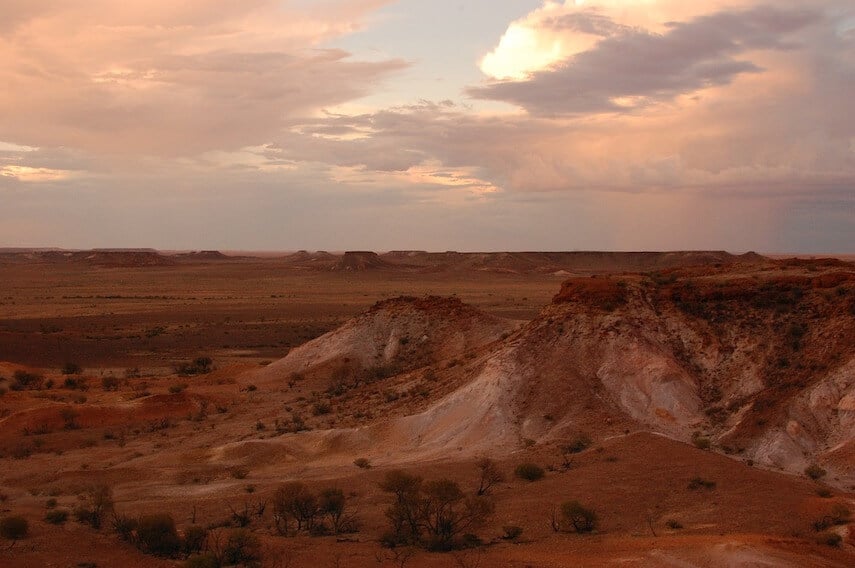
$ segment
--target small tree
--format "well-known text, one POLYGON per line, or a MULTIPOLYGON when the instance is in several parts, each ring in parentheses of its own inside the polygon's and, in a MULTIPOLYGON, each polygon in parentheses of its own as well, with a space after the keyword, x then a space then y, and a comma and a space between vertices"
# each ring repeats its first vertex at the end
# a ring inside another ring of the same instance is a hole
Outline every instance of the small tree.
POLYGON ((348 526, 350 519, 346 515, 346 507, 347 501, 346 497, 341 489, 333 488, 322 490, 318 502, 318 512, 329 519, 332 531, 337 534, 353 528, 348 526))
POLYGON ((431 550, 448 551, 458 546, 457 541, 462 535, 480 527, 493 512, 493 503, 486 498, 477 496, 466 497, 456 482, 446 479, 427 482, 424 486, 424 493, 422 509, 422 516, 428 539, 427 545, 431 550))
POLYGON ((489 494, 493 486, 503 481, 504 477, 493 460, 484 456, 476 463, 479 473, 479 485, 476 494, 480 496, 484 496, 489 494))
POLYGON ((420 495, 422 483, 422 477, 411 475, 399 470, 394 470, 387 473, 380 485, 381 489, 385 492, 393 494, 395 498, 391 507, 385 513, 392 526, 392 534, 388 536, 393 542, 402 543, 413 543, 419 540, 421 535, 420 516, 420 495))
POLYGON ((493 502, 484 496, 466 495, 455 481, 445 479, 423 482, 421 478, 399 471, 388 472, 380 488, 394 495, 394 501, 386 513, 393 531, 383 537, 385 545, 393 547, 403 544, 418 544, 437 551, 447 551, 464 546, 467 535, 483 525, 493 512, 493 502))
POLYGON ((277 530, 282 534, 287 534, 289 525, 289 519, 295 522, 297 531, 312 530, 318 511, 318 499, 302 482, 288 482, 280 487, 275 494, 273 500, 274 519, 277 525, 277 530))

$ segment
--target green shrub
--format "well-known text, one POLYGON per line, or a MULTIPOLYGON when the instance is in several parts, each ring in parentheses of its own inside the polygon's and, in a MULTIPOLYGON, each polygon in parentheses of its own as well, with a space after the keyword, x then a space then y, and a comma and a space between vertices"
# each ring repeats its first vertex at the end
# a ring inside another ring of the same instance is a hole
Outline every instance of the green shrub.
POLYGON ((330 413, 332 408, 331 405, 328 401, 318 401, 313 405, 312 410, 312 415, 317 416, 325 415, 330 413))
POLYGON ((592 444, 592 439, 587 433, 580 433, 573 438, 569 443, 562 447, 562 451, 573 454, 582 452, 592 444))
POLYGON ((30 389, 37 390, 41 389, 44 383, 44 378, 41 374, 32 373, 20 370, 16 370, 13 375, 13 382, 10 386, 11 390, 17 391, 30 389))
POLYGON ((80 426, 77 420, 79 413, 72 406, 67 406, 60 409, 59 413, 64 423, 63 428, 66 430, 74 430, 79 428, 80 426))
POLYGON ((174 520, 170 514, 161 513, 139 517, 137 524, 136 535, 139 548, 145 552, 153 555, 170 558, 175 556, 182 549, 182 542, 177 533, 174 520))
POLYGON ((832 547, 839 547, 842 542, 842 536, 834 532, 824 532, 817 535, 816 539, 819 544, 823 544, 832 547))
POLYGON ((187 387, 188 385, 185 383, 177 383, 179 384, 174 384, 169 386, 169 390, 168 388, 170 394, 179 394, 184 391, 187 387))
POLYGON ((364 457, 359 458, 355 459, 353 463, 359 468, 364 469, 369 469, 371 468, 371 464, 369 460, 364 457))
POLYGON ((101 379, 101 386, 104 391, 114 391, 118 390, 119 384, 119 379, 115 377, 110 375, 111 376, 106 376, 101 379))
POLYGON ((689 490, 708 489, 714 489, 716 486, 716 482, 712 481, 706 480, 700 477, 695 477, 690 480, 688 487, 689 490))
POLYGON ((832 507, 831 512, 831 518, 833 523, 837 525, 847 524, 851 519, 851 511, 845 504, 841 503, 837 503, 832 507))
POLYGON ((61 369, 61 373, 64 375, 74 375, 81 374, 83 370, 80 365, 72 362, 66 362, 61 369))
POLYGON ((63 384, 63 388, 70 390, 79 390, 84 391, 88 390, 88 387, 86 379, 82 377, 71 376, 64 378, 63 384))
POLYGON ((664 524, 670 529, 676 530, 684 528, 681 522, 675 519, 670 519, 664 524))
POLYGON ((242 467, 236 467, 231 469, 230 473, 233 478, 241 480, 246 478, 249 473, 249 469, 242 467))
POLYGON ((18 540, 26 537, 29 532, 29 526, 28 521, 23 517, 18 515, 5 517, 0 521, 0 536, 9 540, 18 540))
POLYGON ((74 515, 77 521, 91 526, 96 530, 101 528, 106 513, 113 511, 112 489, 108 486, 103 484, 97 484, 87 488, 80 496, 84 502, 74 510, 74 515))
POLYGON ((708 437, 702 436, 698 434, 694 434, 692 440, 695 447, 702 450, 709 450, 711 446, 711 441, 708 437))
POLYGON ((64 524, 68 520, 69 513, 67 510, 59 509, 52 509, 47 512, 45 516, 45 521, 51 524, 58 525, 64 524))
POLYGON ((542 479, 546 473, 543 468, 531 462, 518 465, 515 470, 515 475, 519 478, 527 481, 532 482, 542 479))
POLYGON ((204 527, 193 525, 186 528, 184 532, 183 543, 183 548, 184 554, 189 555, 201 552, 204 548, 206 543, 208 531, 204 527))
POLYGON ((576 532, 581 533, 592 532, 596 527, 598 520, 596 512, 583 506, 577 501, 571 501, 561 504, 561 514, 564 522, 573 527, 576 532))
POLYGON ((115 513, 113 517, 112 525, 114 530, 118 535, 120 539, 126 542, 134 542, 134 531, 136 530, 138 522, 137 519, 128 516, 115 513))
POLYGON ((198 357, 190 363, 182 363, 176 367, 176 372, 181 375, 190 375, 207 374, 211 372, 213 362, 210 357, 198 357))
POLYGON ((827 474, 826 470, 825 470, 816 464, 810 464, 803 472, 810 478, 814 480, 820 479, 827 474))
POLYGON ((31 456, 33 452, 33 447, 27 444, 19 443, 10 451, 12 458, 18 460, 25 459, 31 456))
POLYGON ((259 562, 262 558, 260 541, 257 536, 245 529, 235 529, 229 536, 223 552, 223 561, 225 565, 246 564, 253 564, 259 562))
POLYGON ((523 531, 522 527, 514 525, 507 525, 503 527, 503 534, 501 538, 505 540, 516 540, 522 535, 523 531))

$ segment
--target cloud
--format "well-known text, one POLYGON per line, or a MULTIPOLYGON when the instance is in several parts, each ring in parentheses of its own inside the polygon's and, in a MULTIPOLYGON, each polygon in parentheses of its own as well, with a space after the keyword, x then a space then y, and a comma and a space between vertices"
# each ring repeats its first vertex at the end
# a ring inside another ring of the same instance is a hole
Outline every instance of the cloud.
POLYGON ((522 103, 531 114, 478 114, 463 106, 424 104, 393 108, 355 116, 329 116, 296 126, 269 148, 277 158, 310 161, 391 174, 425 168, 466 168, 471 175, 500 190, 518 192, 706 193, 745 198, 756 195, 819 200, 855 183, 855 117, 846 110, 855 87, 855 43, 838 29, 840 2, 824 2, 809 10, 760 6, 691 15, 685 22, 667 21, 654 32, 639 28, 632 19, 620 24, 603 11, 556 12, 554 2, 537 12, 536 22, 549 30, 598 36, 596 45, 570 58, 566 64, 539 71, 522 81, 501 82, 468 91, 522 103), (326 135, 334 129, 342 135, 326 135))
MULTIPOLYGON (((509 26, 481 63, 489 79, 465 89, 457 101, 392 100, 382 81, 409 64, 390 55, 363 60, 330 46, 330 40, 360 29, 381 2, 291 0, 114 2, 95 0, 84 4, 47 0, 5 3, 0 39, 0 143, 0 244, 256 248, 704 248, 817 250, 848 249, 855 237, 855 113, 849 112, 855 85, 855 11, 848 0, 781 1, 772 6, 753 0, 624 0, 550 1, 509 26), (508 102, 515 106, 484 104, 483 100, 508 102)), ((382 37, 370 37, 381 53, 388 53, 382 37)))
POLYGON ((759 7, 739 12, 721 12, 696 18, 688 22, 669 22, 663 35, 618 24, 596 11, 577 12, 546 20, 543 25, 551 29, 573 34, 583 34, 600 38, 592 47, 546 69, 538 71, 522 80, 495 82, 467 90, 471 97, 516 103, 533 114, 553 115, 610 111, 623 112, 648 104, 665 101, 708 87, 728 84, 741 74, 762 72, 761 67, 749 60, 738 58, 755 50, 791 50, 795 44, 782 40, 821 20, 821 14, 813 10, 786 11, 771 7, 759 7))
POLYGON ((83 7, 61 2, 15 3, 9 7, 7 26, 0 31, 0 81, 6 86, 0 93, 0 140, 39 147, 69 147, 98 154, 192 155, 211 150, 230 150, 264 142, 291 117, 311 115, 323 108, 366 96, 383 77, 408 65, 397 59, 368 62, 355 61, 344 51, 318 48, 320 42, 358 28, 361 17, 384 2, 374 1, 327 2, 315 7, 261 0, 246 2, 167 2, 159 0, 152 2, 89 2, 83 7))

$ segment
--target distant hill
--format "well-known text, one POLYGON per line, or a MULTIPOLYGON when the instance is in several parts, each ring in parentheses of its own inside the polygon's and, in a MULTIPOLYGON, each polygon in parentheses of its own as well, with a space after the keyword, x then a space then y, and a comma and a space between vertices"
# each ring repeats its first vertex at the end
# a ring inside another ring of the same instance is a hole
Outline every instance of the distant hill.
POLYGON ((174 264, 175 260, 152 249, 98 249, 79 251, 75 251, 56 249, 43 250, 38 248, 25 251, 9 253, 0 252, 0 262, 24 263, 33 262, 41 263, 84 264, 109 267, 133 267, 166 266, 174 264))
POLYGON ((400 266, 383 259, 376 252, 368 251, 347 251, 331 268, 331 270, 340 271, 355 271, 378 270, 399 268, 400 266))
MULTIPOLYGON (((309 270, 354 272, 373 271, 398 271, 414 273, 475 272, 502 274, 539 274, 574 275, 598 273, 647 272, 694 266, 718 267, 739 264, 758 264, 772 261, 754 252, 736 255, 723 251, 615 252, 579 251, 557 252, 431 252, 412 250, 400 250, 379 254, 373 251, 348 251, 342 254, 336 254, 325 251, 312 252, 303 250, 280 257, 270 256, 231 256, 215 250, 164 253, 151 249, 95 249, 86 251, 76 250, 8 248, 0 250, 0 262, 84 263, 100 266, 130 267, 165 266, 179 262, 206 262, 239 261, 277 262, 294 269, 309 270)), ((790 263, 802 262, 793 258, 790 263)))

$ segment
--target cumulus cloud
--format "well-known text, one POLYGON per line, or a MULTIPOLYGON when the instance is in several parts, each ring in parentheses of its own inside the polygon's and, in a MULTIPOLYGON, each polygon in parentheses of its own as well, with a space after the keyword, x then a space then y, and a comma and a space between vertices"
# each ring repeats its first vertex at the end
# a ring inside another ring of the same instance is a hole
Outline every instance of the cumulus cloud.
POLYGON ((707 87, 730 83, 738 74, 762 72, 761 68, 750 60, 739 58, 755 50, 789 50, 796 47, 788 38, 821 20, 821 14, 813 10, 786 10, 766 6, 740 12, 721 12, 696 18, 688 22, 670 22, 662 34, 618 24, 596 11, 575 12, 546 20, 542 24, 555 31, 601 37, 594 46, 545 70, 538 71, 523 80, 495 82, 485 86, 469 88, 468 93, 473 97, 514 103, 535 114, 563 114, 629 110, 643 104, 663 101, 707 87))

